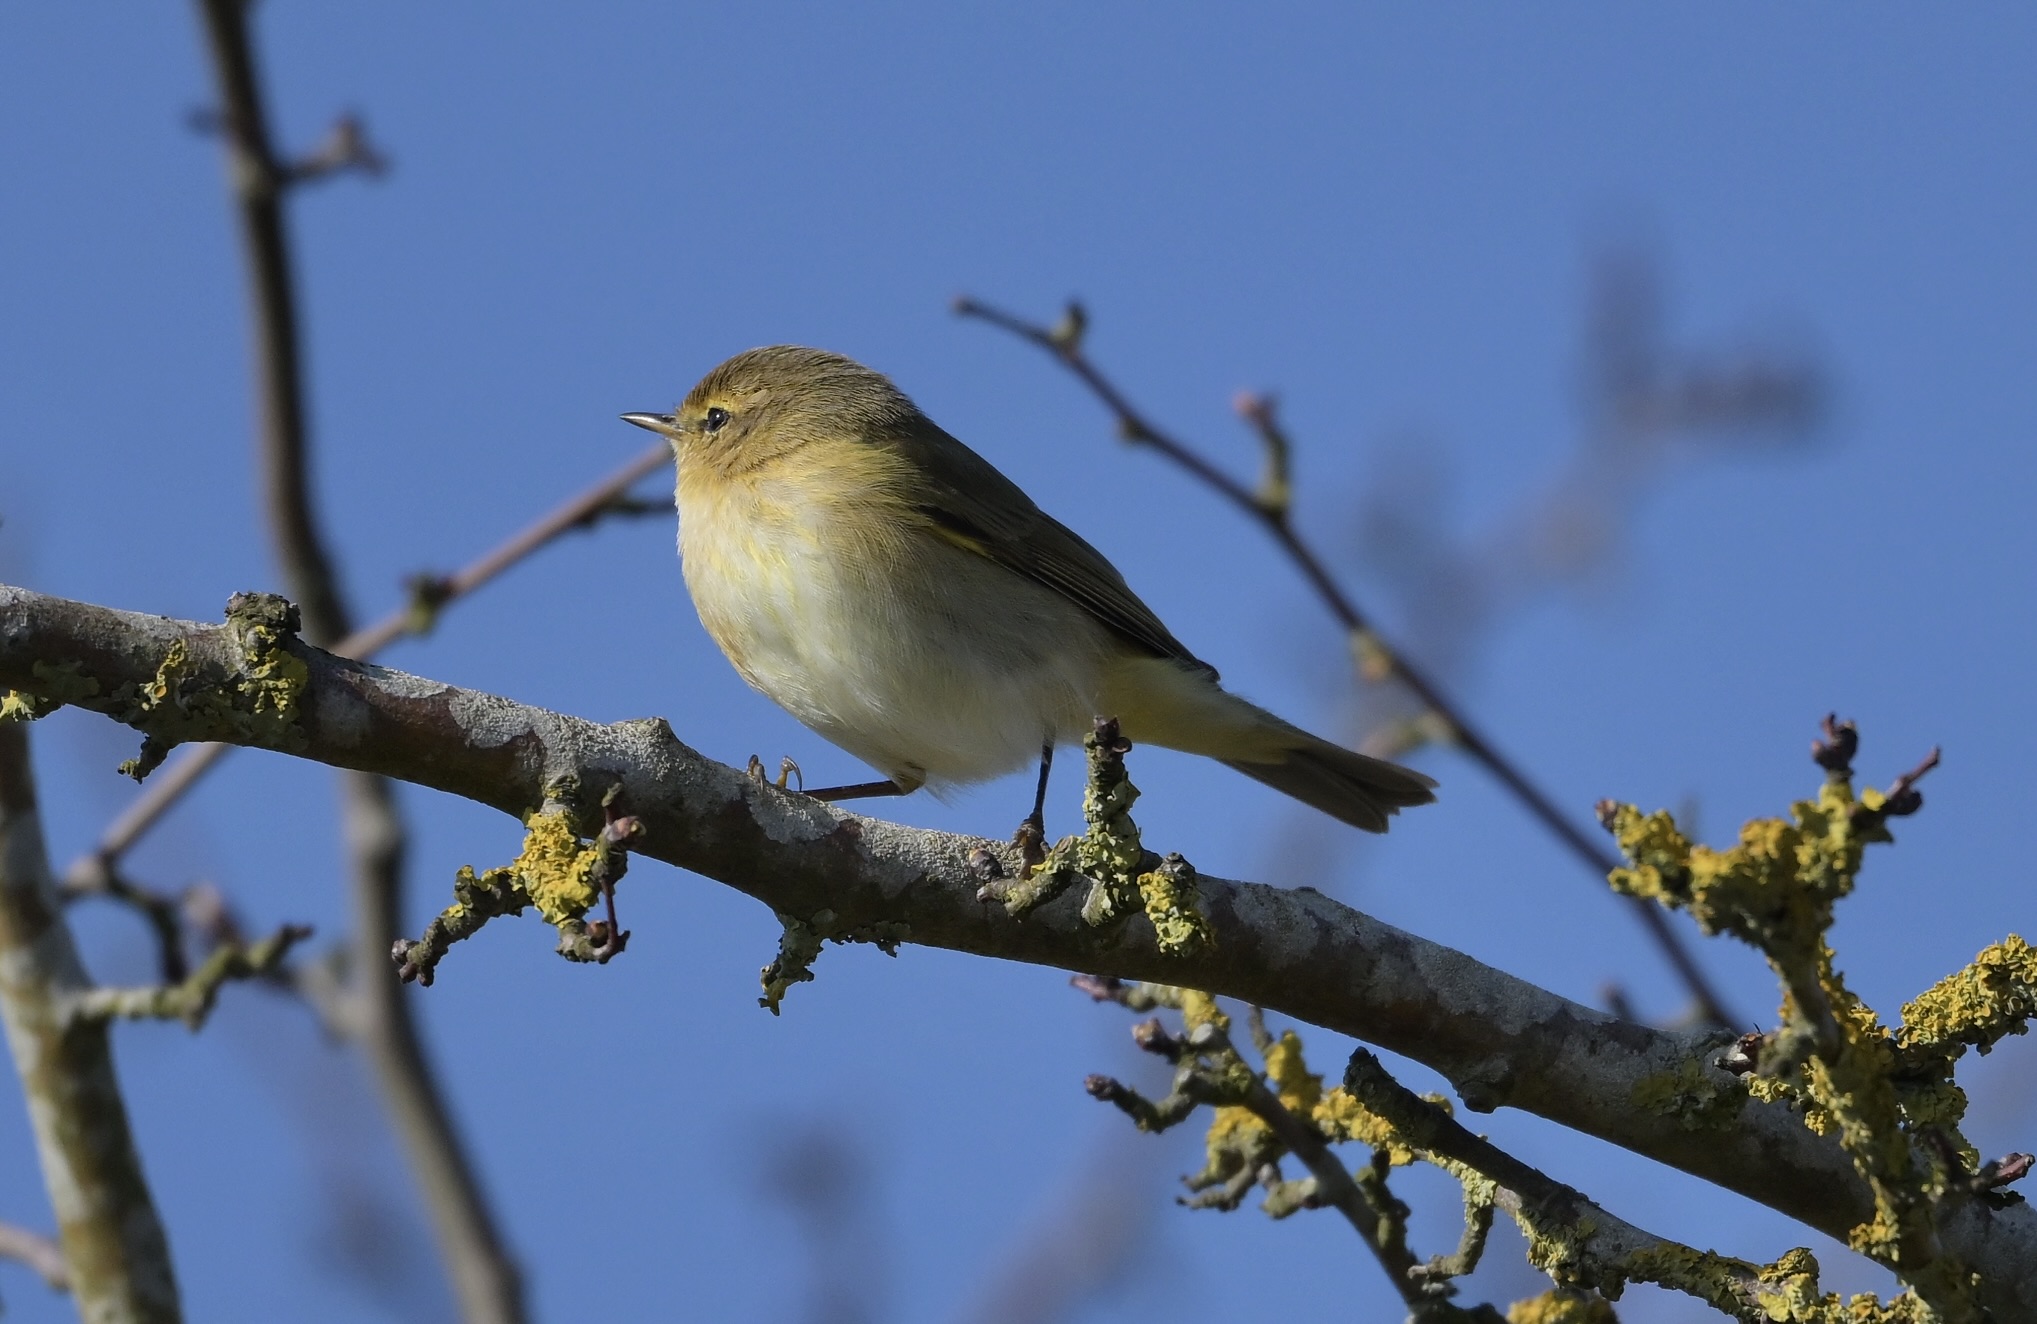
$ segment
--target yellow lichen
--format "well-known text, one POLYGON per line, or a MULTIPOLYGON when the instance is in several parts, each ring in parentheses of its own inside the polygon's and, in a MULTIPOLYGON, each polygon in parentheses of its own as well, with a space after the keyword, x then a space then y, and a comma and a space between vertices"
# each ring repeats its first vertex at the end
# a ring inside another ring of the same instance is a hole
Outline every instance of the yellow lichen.
POLYGON ((275 596, 242 594, 228 603, 228 626, 242 653, 240 682, 236 688, 246 701, 244 708, 251 730, 262 729, 286 734, 286 748, 301 747, 303 737, 296 727, 296 710, 309 683, 309 668, 305 661, 285 645, 295 629, 295 609, 275 596))
POLYGON ((1219 1207, 1232 1208, 1251 1183, 1252 1177, 1265 1165, 1278 1159, 1283 1151, 1270 1128, 1260 1118, 1241 1106, 1220 1106, 1213 1109, 1211 1124, 1205 1136, 1205 1163, 1203 1169, 1183 1180, 1188 1189, 1200 1192, 1216 1186, 1226 1188, 1221 1199, 1216 1201, 1219 1207))
POLYGON ((599 887, 593 882, 593 873, 603 851, 579 839, 564 809, 553 806, 539 811, 526 820, 526 833, 521 853, 503 870, 490 870, 484 878, 510 872, 545 920, 555 926, 584 915, 600 897, 599 887))
POLYGON ((0 691, 0 723, 37 720, 67 703, 77 703, 97 695, 100 688, 95 678, 84 675, 82 667, 75 660, 54 664, 46 661, 36 661, 29 672, 36 683, 31 692, 8 690, 0 691))
POLYGON ((1688 1059, 1672 1070, 1649 1075, 1636 1084, 1630 1096, 1634 1106, 1644 1111, 1674 1117, 1685 1131, 1716 1130, 1731 1126, 1737 1117, 1745 1097, 1745 1087, 1724 1071, 1708 1070, 1701 1059, 1688 1059))
POLYGON ((1617 1297, 1624 1281, 1616 1275, 1608 1277, 1601 1272, 1595 1256, 1591 1255, 1590 1244, 1598 1228, 1598 1220, 1587 1214, 1568 1225, 1552 1219, 1543 1219, 1524 1209, 1515 1219, 1528 1238, 1527 1258, 1532 1265, 1547 1274, 1560 1286, 1610 1288, 1608 1295, 1617 1297))
POLYGON ((287 646, 295 628, 295 608, 275 594, 237 594, 228 604, 226 628, 238 654, 233 671, 223 675, 199 662, 183 638, 172 640, 149 681, 128 684, 113 692, 109 716, 146 732, 142 754, 122 769, 140 780, 178 742, 227 736, 291 752, 302 750, 308 743, 299 725, 299 705, 309 684, 309 665, 287 646))
POLYGON ((1149 858, 1130 810, 1141 794, 1126 774, 1123 755, 1130 747, 1119 735, 1115 722, 1103 722, 1084 739, 1088 768, 1084 797, 1085 832, 1063 839, 1019 877, 988 885, 984 893, 1001 901, 1008 914, 1019 918, 1057 896, 1079 878, 1090 883, 1079 913, 1088 925, 1099 928, 1114 926, 1136 913, 1143 913, 1153 926, 1156 945, 1165 956, 1192 956, 1215 946, 1214 930, 1200 908, 1195 869, 1179 854, 1169 854, 1153 869, 1142 867, 1149 858))
POLYGON ((1601 1297, 1565 1289, 1554 1289, 1541 1295, 1517 1301, 1510 1305, 1506 1314, 1507 1324, 1618 1324, 1617 1317, 1611 1304, 1601 1297))
POLYGON ((781 1003, 793 984, 812 981, 815 977, 811 968, 822 947, 822 938, 814 927, 792 916, 779 914, 782 928, 778 952, 771 963, 761 970, 760 979, 764 992, 758 1003, 776 1016, 781 1014, 781 1003))
POLYGON ((454 902, 435 918, 421 941, 402 945, 398 955, 405 978, 418 977, 429 983, 431 970, 451 944, 471 936, 495 915, 519 914, 527 906, 535 906, 560 935, 559 952, 570 960, 604 962, 621 949, 626 934, 609 936, 597 944, 582 918, 601 896, 600 872, 604 870, 611 886, 626 868, 626 854, 606 837, 582 843, 573 825, 573 813, 563 784, 555 784, 544 805, 525 818, 526 833, 518 856, 507 865, 477 873, 471 866, 461 865, 454 884, 454 902))
POLYGON ((62 705, 35 695, 9 689, 0 692, 0 723, 30 721, 37 720, 55 710, 62 705))
POLYGON ((1419 1154, 1385 1120, 1369 1110, 1340 1085, 1328 1091, 1312 1111, 1311 1118, 1325 1135, 1339 1141, 1354 1141, 1378 1153, 1386 1153, 1389 1166, 1407 1166, 1417 1161, 1419 1154))
POLYGON ((1265 1074, 1283 1105, 1291 1111, 1303 1115, 1312 1115, 1322 1095, 1322 1078, 1307 1069, 1299 1036, 1292 1029, 1284 1030, 1265 1052, 1265 1074))
POLYGON ((1231 1024, 1230 1016, 1225 1013, 1212 995, 1197 990, 1184 988, 1179 990, 1179 1006, 1182 1012, 1185 1027, 1191 1032, 1202 1025, 1209 1024, 1227 1033, 1231 1024))
POLYGON ((1136 881, 1146 915, 1154 927, 1157 944, 1161 952, 1172 955, 1194 955, 1215 945, 1214 934, 1207 919, 1198 908, 1195 870, 1179 854, 1168 856, 1160 868, 1139 874, 1136 881))
POLYGON ((793 984, 812 981, 815 977, 811 967, 825 942, 845 943, 867 942, 895 957, 898 944, 910 939, 910 925, 885 920, 865 926, 844 926, 834 910, 822 909, 806 920, 782 913, 778 915, 782 928, 777 956, 759 973, 764 992, 758 1003, 778 1016, 784 996, 793 984))
POLYGON ((2029 1019, 2037 1016, 2037 951, 2015 934, 1985 949, 1966 967, 1935 985, 1904 1006, 1897 1042, 1902 1054, 1914 1062, 1929 1054, 1955 1059, 1970 1045, 1985 1054, 2005 1035, 2025 1033, 2029 1019))

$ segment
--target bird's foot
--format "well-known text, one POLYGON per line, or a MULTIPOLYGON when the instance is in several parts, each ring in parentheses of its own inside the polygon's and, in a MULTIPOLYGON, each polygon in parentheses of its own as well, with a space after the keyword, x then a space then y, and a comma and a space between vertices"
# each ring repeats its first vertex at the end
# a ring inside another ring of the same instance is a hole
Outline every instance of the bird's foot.
POLYGON ((1027 816, 1021 823, 1012 838, 1012 844, 1019 852, 1028 874, 1046 860, 1045 837, 1043 815, 1038 812, 1027 816))
POLYGON ((781 790, 791 789, 792 778, 799 778, 799 789, 803 791, 803 773, 795 761, 788 756, 781 757, 780 769, 774 780, 768 776, 761 758, 753 753, 746 764, 746 772, 751 780, 759 784, 770 784, 781 790))

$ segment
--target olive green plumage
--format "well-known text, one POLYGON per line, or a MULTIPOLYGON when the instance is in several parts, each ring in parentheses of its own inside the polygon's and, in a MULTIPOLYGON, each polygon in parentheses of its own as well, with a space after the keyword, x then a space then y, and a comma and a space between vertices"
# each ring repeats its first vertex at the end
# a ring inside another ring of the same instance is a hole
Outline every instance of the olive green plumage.
POLYGON ((1382 832, 1397 809, 1433 800, 1431 778, 1320 740, 1221 688, 1217 672, 1178 640, 1096 549, 1043 511, 992 465, 928 419, 885 377, 835 353, 783 345, 741 353, 708 373, 672 415, 625 415, 674 442, 683 571, 705 626, 746 679, 817 732, 883 771, 901 790, 985 780, 1025 765, 1047 744, 1078 741, 1098 716, 1115 716, 1128 739, 1203 754, 1359 828, 1382 832))

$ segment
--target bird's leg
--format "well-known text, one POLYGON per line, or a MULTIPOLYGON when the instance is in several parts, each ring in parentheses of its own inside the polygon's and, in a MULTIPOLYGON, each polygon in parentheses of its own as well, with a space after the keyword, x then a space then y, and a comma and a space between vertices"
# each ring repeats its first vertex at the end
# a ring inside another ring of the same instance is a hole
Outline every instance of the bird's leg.
POLYGON ((1043 744, 1035 798, 1031 812, 1021 823, 1013 839, 1013 845, 1018 848, 1027 865, 1034 866, 1044 860, 1044 805, 1055 745, 1049 740, 1043 744))
POLYGON ((910 795, 912 788, 901 787, 895 780, 886 780, 807 790, 803 793, 811 798, 827 802, 864 798, 910 795))

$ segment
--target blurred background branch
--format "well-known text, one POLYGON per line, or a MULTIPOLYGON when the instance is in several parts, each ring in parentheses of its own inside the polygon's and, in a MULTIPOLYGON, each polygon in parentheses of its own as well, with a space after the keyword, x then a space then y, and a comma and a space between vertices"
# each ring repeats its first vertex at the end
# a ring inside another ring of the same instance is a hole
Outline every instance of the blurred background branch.
POLYGON ((60 1246, 54 1239, 15 1224, 0 1223, 0 1258, 11 1260, 28 1267, 53 1291, 66 1292, 70 1291, 70 1275, 60 1246))
POLYGON ((43 841, 27 729, 20 723, 0 723, 0 1010, 26 1099, 47 1190, 55 1214, 69 1285, 81 1319, 110 1324, 173 1324, 182 1317, 167 1240, 144 1174, 113 1065, 107 1021, 75 1015, 75 1002, 93 990, 67 926, 43 841))
MULTIPOLYGON (((1405 623, 1407 648, 1441 673, 1461 677, 1472 671, 1507 615, 1554 591, 1583 589, 1621 578, 1650 499, 1681 462, 1805 449, 1829 410, 1830 389, 1816 360, 1803 350, 1746 337, 1724 350, 1682 348, 1668 334, 1662 263, 1644 243, 1631 239, 1597 248, 1588 262, 1578 380, 1579 428, 1554 482, 1519 499, 1483 536, 1452 537, 1451 482, 1440 444, 1427 440, 1389 446, 1359 500, 1353 529, 1355 558, 1394 600, 1395 614, 1405 623)), ((1379 751, 1420 739, 1425 709, 1411 693, 1391 686, 1367 688, 1362 721, 1379 751)))
POLYGON ((877 1324, 888 1317, 882 1298, 882 1251, 875 1186, 880 1171, 869 1155, 867 1140, 837 1119, 814 1118, 778 1124, 756 1141, 764 1194, 792 1215, 807 1262, 804 1308, 796 1316, 810 1324, 877 1324))
MULTIPOLYGON (((284 206, 291 187, 353 164, 378 174, 383 166, 354 121, 342 120, 325 146, 297 166, 282 160, 270 137, 245 0, 199 0, 220 96, 219 122, 247 265, 258 407, 257 451, 275 554, 309 640, 324 645, 338 644, 353 632, 351 617, 333 559, 318 526, 295 284, 284 206)), ((401 988, 389 974, 383 956, 403 930, 407 835, 392 784, 374 773, 340 773, 342 816, 354 899, 349 1027, 373 1066, 389 1115, 425 1203, 464 1318, 471 1324, 520 1324, 524 1317, 521 1279, 452 1117, 401 988)))

